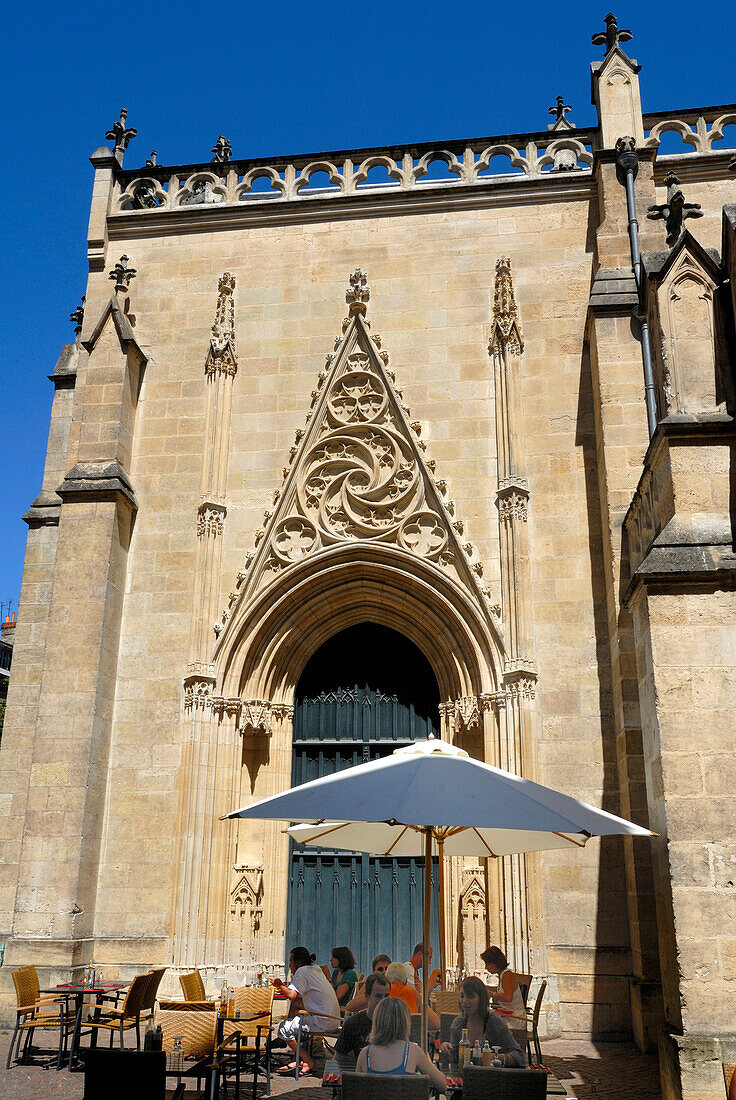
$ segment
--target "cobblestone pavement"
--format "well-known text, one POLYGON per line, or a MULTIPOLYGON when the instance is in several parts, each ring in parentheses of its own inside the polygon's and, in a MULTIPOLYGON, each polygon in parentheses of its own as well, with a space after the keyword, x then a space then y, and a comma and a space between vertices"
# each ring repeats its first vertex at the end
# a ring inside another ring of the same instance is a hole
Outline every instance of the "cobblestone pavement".
MULTIPOLYGON (((610 1044, 556 1040, 543 1044, 544 1063, 565 1085, 569 1094, 580 1100, 620 1100, 630 1097, 640 1100, 660 1100, 657 1057, 641 1055, 632 1044, 610 1044)), ((38 1065, 5 1067, 11 1034, 0 1031, 0 1099, 5 1100, 50 1100, 57 1097, 66 1100, 80 1100, 83 1096, 83 1075, 38 1065)), ((277 1096, 296 1093, 295 1100, 326 1100, 331 1094, 319 1087, 319 1077, 311 1075, 298 1081, 273 1075, 272 1095, 277 1096)), ((251 1092, 249 1085, 241 1090, 242 1097, 250 1100, 251 1092)), ((316 1068, 320 1071, 323 1063, 319 1060, 316 1068)), ((42 1055, 33 1057, 40 1062, 42 1055)))

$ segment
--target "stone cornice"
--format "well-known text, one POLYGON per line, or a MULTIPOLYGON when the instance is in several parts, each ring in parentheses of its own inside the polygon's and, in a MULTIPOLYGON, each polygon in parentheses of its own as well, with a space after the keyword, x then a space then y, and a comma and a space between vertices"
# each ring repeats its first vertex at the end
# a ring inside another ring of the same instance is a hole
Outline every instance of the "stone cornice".
POLYGON ((128 474, 117 461, 103 463, 77 463, 67 474, 56 492, 64 502, 80 500, 94 500, 107 501, 124 497, 137 512, 137 500, 128 474))

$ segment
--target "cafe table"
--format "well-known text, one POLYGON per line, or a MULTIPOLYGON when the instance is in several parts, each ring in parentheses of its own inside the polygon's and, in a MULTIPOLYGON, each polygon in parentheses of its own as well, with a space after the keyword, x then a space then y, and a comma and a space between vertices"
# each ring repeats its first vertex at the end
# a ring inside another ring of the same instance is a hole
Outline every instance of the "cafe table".
MULTIPOLYGON (((56 995, 65 997, 67 1001, 74 999, 76 1003, 75 1012, 75 1020, 68 1058, 68 1064, 70 1071, 83 1068, 79 1060, 79 1048, 81 1035, 85 996, 95 996, 96 1007, 99 1007, 101 999, 105 994, 114 993, 126 987, 125 983, 97 983, 90 985, 83 982, 75 982, 61 984, 54 987, 40 990, 44 993, 52 993, 56 995)), ((92 1045, 96 1045, 96 1028, 92 1037, 92 1045)))
MULTIPOLYGON (((322 1087, 332 1087, 335 1098, 339 1095, 343 1072, 355 1072, 356 1060, 354 1056, 347 1055, 331 1059, 326 1062, 323 1073, 322 1087)), ((462 1094, 462 1068, 452 1064, 443 1066, 441 1063, 438 1069, 446 1075, 448 1082, 448 1096, 452 1095, 458 1100, 462 1094)), ((547 1097, 567 1097, 567 1100, 577 1100, 574 1096, 568 1092, 556 1076, 547 1069, 547 1097)), ((545 1067, 531 1067, 535 1068, 547 1068, 545 1067)))

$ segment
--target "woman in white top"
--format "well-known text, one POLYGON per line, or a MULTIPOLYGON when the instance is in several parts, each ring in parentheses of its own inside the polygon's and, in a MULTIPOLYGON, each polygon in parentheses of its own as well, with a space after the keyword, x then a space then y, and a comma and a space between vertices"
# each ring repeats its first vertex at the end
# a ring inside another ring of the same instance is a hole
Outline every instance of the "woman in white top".
POLYGON ((526 1010, 517 975, 509 968, 507 958, 497 946, 491 946, 481 953, 481 957, 488 972, 499 976, 498 987, 494 995, 494 1001, 500 1009, 510 1010, 513 1015, 505 1021, 522 1045, 526 1035, 526 1010))
POLYGON ((410 1027, 410 1012, 405 1002, 391 997, 381 1000, 374 1011, 368 1044, 359 1054, 356 1066, 356 1073, 384 1075, 398 1075, 418 1073, 429 1077, 431 1085, 444 1093, 447 1089, 447 1081, 444 1075, 432 1064, 427 1055, 418 1045, 409 1041, 410 1027))

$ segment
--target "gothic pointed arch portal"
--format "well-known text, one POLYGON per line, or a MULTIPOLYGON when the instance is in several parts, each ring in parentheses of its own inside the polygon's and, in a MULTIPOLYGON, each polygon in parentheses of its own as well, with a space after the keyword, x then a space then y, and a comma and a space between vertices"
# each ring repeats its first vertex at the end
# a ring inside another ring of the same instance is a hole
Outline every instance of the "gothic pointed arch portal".
MULTIPOLYGON (((397 747, 439 732, 439 690, 432 668, 420 650, 397 631, 371 623, 360 623, 341 631, 320 646, 301 674, 295 691, 291 785, 295 785, 387 755, 397 747)), ((385 859, 357 853, 299 848, 293 845, 290 853, 286 950, 298 943, 308 945, 321 963, 328 960, 334 945, 349 944, 364 971, 379 950, 394 959, 410 958, 414 944, 422 939, 422 861, 413 859, 385 859)), ((438 876, 433 868, 433 931, 438 929, 437 896, 438 876)))
MULTIPOLYGON (((483 582, 483 567, 425 441, 425 427, 412 419, 381 341, 365 316, 369 292, 362 272, 356 271, 347 294, 349 314, 313 390, 304 428, 298 430, 271 509, 267 511, 216 628, 209 662, 192 669, 184 684, 187 755, 182 772, 182 854, 176 918, 178 964, 268 964, 281 971, 284 961, 290 860, 288 840, 278 822, 217 824, 218 818, 237 806, 278 792, 291 784, 294 710, 296 688, 309 661, 332 636, 366 622, 398 633, 424 656, 439 691, 439 733, 486 761, 522 772, 534 758, 525 724, 535 686, 525 660, 510 662, 497 592, 483 582)), ((460 899, 468 872, 484 887, 488 934, 508 948, 517 964, 528 970, 530 931, 526 881, 517 856, 508 866, 465 867, 456 859, 449 874, 448 898, 460 899)), ((468 957, 459 904, 446 917, 450 964, 478 966, 478 959, 468 957)))

